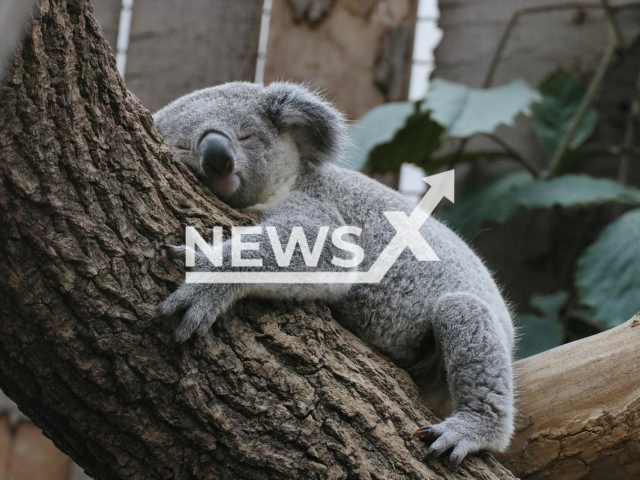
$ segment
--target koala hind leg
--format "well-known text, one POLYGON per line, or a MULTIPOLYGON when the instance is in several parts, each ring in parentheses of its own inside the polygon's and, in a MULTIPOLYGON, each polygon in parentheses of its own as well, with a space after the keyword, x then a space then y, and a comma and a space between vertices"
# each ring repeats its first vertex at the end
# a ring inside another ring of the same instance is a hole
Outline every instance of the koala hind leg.
POLYGON ((443 356, 445 371, 453 405, 453 414, 441 423, 419 429, 414 436, 435 438, 428 451, 437 456, 452 448, 450 460, 453 465, 459 464, 467 454, 483 450, 502 451, 507 447, 513 430, 513 382, 510 349, 506 335, 489 305, 474 295, 465 293, 444 294, 439 300, 434 311, 433 326, 435 336, 443 356))

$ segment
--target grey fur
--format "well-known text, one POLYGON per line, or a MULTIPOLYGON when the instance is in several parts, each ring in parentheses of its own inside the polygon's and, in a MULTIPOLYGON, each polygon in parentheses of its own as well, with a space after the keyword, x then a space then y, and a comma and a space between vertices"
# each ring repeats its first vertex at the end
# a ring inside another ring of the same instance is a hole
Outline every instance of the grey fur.
MULTIPOLYGON (((453 414, 437 425, 423 429, 424 435, 435 439, 430 450, 437 455, 453 448, 449 461, 456 465, 468 454, 484 449, 499 451, 506 449, 513 431, 513 385, 511 359, 514 336, 510 313, 496 284, 479 258, 455 233, 431 217, 419 230, 442 261, 421 263, 406 249, 379 284, 334 285, 184 284, 159 307, 162 315, 185 312, 176 334, 182 342, 195 333, 204 334, 221 314, 239 299, 248 296, 294 299, 320 299, 330 306, 337 321, 411 373, 435 407, 449 404, 453 414)), ((154 115, 160 133, 190 167, 224 201, 237 208, 256 208, 263 212, 261 226, 276 226, 283 247, 293 226, 303 226, 311 247, 319 227, 351 225, 363 228, 357 243, 365 250, 365 259, 357 269, 367 271, 396 232, 381 212, 402 211, 409 214, 413 208, 402 195, 361 174, 337 166, 346 135, 342 116, 326 101, 297 84, 277 83, 266 86, 244 83, 230 83, 217 87, 201 90, 176 100, 154 115), (208 132, 222 133, 231 139, 240 185, 232 192, 218 180, 206 177, 196 154, 198 141, 208 132)), ((331 264, 333 256, 350 257, 327 241, 318 263, 318 270, 345 271, 331 264)), ((262 270, 281 271, 266 240, 257 251, 244 253, 263 260, 262 270)), ((306 267, 297 248, 288 271, 306 271, 306 267)), ((196 270, 214 269, 202 253, 196 257, 196 270)), ((224 249, 225 269, 229 267, 228 240, 224 249)), ((184 254, 184 247, 174 247, 173 255, 184 254)))

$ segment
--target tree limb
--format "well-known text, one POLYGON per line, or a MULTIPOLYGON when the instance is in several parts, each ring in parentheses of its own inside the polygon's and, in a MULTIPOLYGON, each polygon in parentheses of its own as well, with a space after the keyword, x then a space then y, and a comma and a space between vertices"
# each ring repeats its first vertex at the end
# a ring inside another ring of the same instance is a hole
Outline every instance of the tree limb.
POLYGON ((587 478, 591 480, 638 480, 640 472, 640 314, 619 327, 516 362, 515 369, 518 387, 520 424, 508 453, 499 458, 514 474, 525 479, 544 479, 563 480, 587 478))
POLYGON ((456 478, 507 479, 514 478, 488 454, 470 458, 454 473, 439 461, 425 459, 426 446, 410 437, 416 428, 435 421, 406 376, 336 324, 325 306, 242 302, 217 323, 209 335, 181 346, 172 342, 172 324, 154 321, 155 308, 184 275, 156 249, 159 244, 180 242, 180 221, 200 228, 247 223, 252 220, 220 204, 173 155, 160 139, 150 115, 126 89, 86 0, 43 0, 0 95, 0 292, 0 386, 55 443, 97 479, 287 479, 298 478, 411 479, 456 478))

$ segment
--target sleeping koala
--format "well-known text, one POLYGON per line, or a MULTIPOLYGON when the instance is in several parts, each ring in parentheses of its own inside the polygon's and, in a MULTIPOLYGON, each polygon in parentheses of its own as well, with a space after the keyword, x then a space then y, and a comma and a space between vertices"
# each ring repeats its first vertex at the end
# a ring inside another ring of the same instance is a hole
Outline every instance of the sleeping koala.
MULTIPOLYGON (((182 314, 182 319, 175 335, 182 342, 194 334, 204 335, 219 315, 242 297, 253 296, 286 299, 317 299, 327 303, 338 322, 408 371, 434 403, 445 396, 445 406, 432 404, 440 414, 452 413, 442 423, 419 429, 414 436, 431 438, 430 454, 440 455, 451 448, 450 461, 456 466, 467 454, 484 449, 499 451, 506 449, 513 431, 513 384, 511 358, 514 334, 510 313, 495 282, 479 258, 455 233, 431 217, 418 230, 441 261, 419 262, 406 247, 380 283, 293 284, 185 283, 160 306, 160 315, 182 314)), ((396 233, 383 211, 412 212, 412 207, 402 195, 359 173, 338 166, 345 141, 345 123, 340 113, 329 103, 299 85, 287 83, 264 85, 236 82, 194 92, 172 102, 154 115, 158 130, 179 156, 222 201, 237 209, 258 209, 262 214, 261 228, 275 227, 280 244, 286 246, 293 227, 303 227, 305 233, 321 235, 322 228, 359 227, 351 235, 366 254, 359 266, 349 261, 350 255, 330 241, 316 259, 316 271, 368 271, 396 233)), ((263 265, 256 270, 305 272, 310 269, 303 260, 302 247, 295 248, 287 268, 279 267, 274 248, 261 245, 255 250, 243 252, 263 265)), ((196 271, 216 271, 206 256, 200 250, 195 257, 196 271)), ((230 267, 230 239, 222 244, 225 269, 230 267)), ((171 247, 173 254, 185 254, 185 247, 171 247)))

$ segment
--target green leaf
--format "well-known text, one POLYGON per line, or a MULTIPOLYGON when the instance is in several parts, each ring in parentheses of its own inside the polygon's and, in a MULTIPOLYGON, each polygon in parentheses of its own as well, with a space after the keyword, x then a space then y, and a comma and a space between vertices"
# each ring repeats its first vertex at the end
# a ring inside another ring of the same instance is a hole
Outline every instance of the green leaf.
POLYGON ((581 302, 590 308, 597 325, 604 329, 612 328, 628 320, 640 310, 640 208, 626 213, 606 227, 597 240, 585 250, 578 262, 576 274, 576 283, 581 302))
POLYGON ((515 322, 518 333, 518 340, 516 344, 516 358, 521 359, 557 347, 563 343, 563 329, 560 320, 560 312, 568 298, 568 293, 564 291, 559 291, 552 294, 544 295, 533 295, 529 301, 530 305, 539 311, 542 315, 530 314, 531 313, 516 315, 515 322))
POLYGON ((496 178, 483 185, 473 188, 466 192, 452 205, 441 212, 439 218, 465 238, 471 239, 481 230, 483 223, 490 221, 499 222, 504 222, 519 208, 515 200, 515 193, 523 186, 535 180, 528 172, 517 172, 496 178))
MULTIPOLYGON (((542 146, 549 157, 553 155, 570 124, 586 91, 586 89, 576 77, 564 71, 558 71, 549 75, 541 84, 539 88, 541 99, 532 105, 532 113, 534 130, 542 146)), ((593 133, 598 120, 598 114, 595 107, 590 107, 580 124, 570 144, 570 148, 576 148, 583 144, 593 133)))
POLYGON ((371 109, 361 118, 352 124, 349 130, 351 145, 347 153, 345 167, 360 171, 364 167, 371 149, 376 145, 390 141, 401 127, 405 124, 406 120, 416 109, 416 105, 411 102, 390 102, 371 109))
POLYGON ((505 85, 488 89, 475 89, 459 84, 440 79, 434 79, 431 83, 422 108, 432 111, 432 118, 446 128, 448 135, 454 137, 467 137, 480 133, 493 133, 500 124, 511 125, 516 115, 520 113, 528 114, 531 103, 539 98, 539 94, 521 81, 513 81, 505 85))
POLYGON ((569 174, 546 180, 537 180, 526 185, 518 191, 516 200, 518 205, 528 208, 546 208, 558 205, 564 207, 583 207, 593 205, 609 203, 634 204, 640 204, 640 190, 622 185, 610 179, 595 178, 585 174, 569 174))
POLYGON ((431 119, 430 111, 415 113, 408 118, 404 126, 398 130, 391 141, 375 146, 369 155, 368 166, 372 171, 381 172, 397 170, 404 163, 422 163, 440 146, 444 128, 431 119))
POLYGON ((481 229, 483 223, 491 221, 496 222, 504 222, 520 208, 548 208, 558 205, 565 208, 576 207, 584 207, 608 203, 616 203, 634 205, 640 205, 640 190, 622 185, 612 180, 595 178, 584 174, 563 175, 549 180, 536 179, 527 173, 521 172, 501 177, 488 183, 481 187, 470 190, 440 215, 442 219, 467 239, 473 238, 481 229))
MULTIPOLYGON (((492 133, 499 124, 510 124, 518 113, 527 112, 532 101, 539 97, 537 93, 520 81, 515 81, 503 86, 485 90, 472 89, 463 85, 437 79, 432 82, 424 102, 416 104, 408 102, 389 103, 372 109, 349 130, 353 146, 347 157, 346 167, 361 170, 365 164, 373 171, 380 172, 397 170, 403 163, 412 163, 428 168, 432 159, 432 154, 440 145, 445 131, 452 136, 470 136, 477 133, 492 133)), ((455 160, 466 161, 473 157, 465 156, 455 160)))

